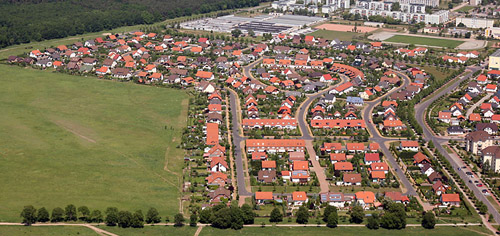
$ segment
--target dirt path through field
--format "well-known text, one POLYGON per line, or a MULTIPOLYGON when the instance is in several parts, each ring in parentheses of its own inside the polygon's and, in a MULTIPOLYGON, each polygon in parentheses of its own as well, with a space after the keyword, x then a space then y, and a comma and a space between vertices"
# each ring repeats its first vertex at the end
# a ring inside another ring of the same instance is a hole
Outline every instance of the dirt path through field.
POLYGON ((51 119, 52 122, 60 127, 73 134, 87 141, 92 143, 96 143, 95 139, 88 137, 91 136, 97 136, 91 134, 95 133, 90 129, 82 126, 73 122, 57 119, 51 119))

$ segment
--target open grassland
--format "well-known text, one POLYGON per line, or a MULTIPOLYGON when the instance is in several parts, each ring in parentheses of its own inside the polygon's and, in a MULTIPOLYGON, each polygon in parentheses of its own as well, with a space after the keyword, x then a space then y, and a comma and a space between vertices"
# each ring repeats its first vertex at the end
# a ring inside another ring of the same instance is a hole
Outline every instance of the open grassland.
POLYGON ((449 48, 455 48, 465 42, 461 41, 448 39, 433 38, 425 37, 412 36, 404 35, 397 35, 385 40, 386 42, 403 43, 408 44, 423 45, 440 47, 449 48))
POLYGON ((121 236, 150 235, 152 236, 161 235, 189 236, 193 236, 198 228, 196 227, 191 227, 186 225, 182 227, 167 226, 161 225, 154 226, 146 226, 143 228, 124 228, 104 226, 100 226, 98 227, 111 233, 117 234, 121 236))
POLYGON ((179 143, 187 112, 188 96, 184 91, 109 81, 99 80, 93 77, 82 77, 15 67, 0 65, 0 137, 0 188, 0 221, 20 221, 20 213, 24 205, 33 205, 37 208, 44 206, 50 210, 55 207, 64 207, 68 204, 83 205, 103 211, 111 205, 120 209, 133 211, 141 209, 145 212, 150 207, 156 207, 162 215, 173 215, 179 211, 179 200, 180 176, 183 166, 183 150, 176 148, 179 143))
POLYGON ((328 40, 331 40, 338 39, 342 41, 349 41, 356 37, 358 37, 364 35, 359 33, 353 32, 346 32, 336 31, 322 30, 318 30, 309 34, 317 38, 324 38, 328 40))
POLYGON ((236 235, 270 235, 277 236, 281 235, 286 236, 324 235, 334 235, 353 236, 366 235, 375 236, 379 235, 383 236, 398 235, 416 236, 425 235, 454 236, 462 236, 483 235, 487 235, 491 233, 486 228, 477 226, 471 226, 467 227, 440 227, 430 230, 425 229, 421 227, 408 227, 402 230, 387 230, 385 229, 371 230, 365 227, 338 227, 333 229, 325 227, 256 227, 246 227, 239 231, 231 230, 224 230, 208 227, 204 227, 199 236, 212 236, 223 235, 227 236, 236 235))
POLYGON ((34 226, 30 227, 22 226, 0 226, 0 235, 17 236, 35 235, 38 236, 51 236, 55 235, 62 236, 72 235, 87 236, 99 236, 96 232, 86 227, 76 226, 34 226))

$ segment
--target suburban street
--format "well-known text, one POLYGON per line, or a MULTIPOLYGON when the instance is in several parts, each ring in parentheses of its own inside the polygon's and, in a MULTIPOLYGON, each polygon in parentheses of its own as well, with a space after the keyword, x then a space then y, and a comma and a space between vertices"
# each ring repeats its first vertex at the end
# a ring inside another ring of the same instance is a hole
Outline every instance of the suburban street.
POLYGON ((450 163, 453 168, 465 183, 467 187, 473 191, 474 195, 488 207, 488 211, 492 214, 496 222, 500 224, 500 215, 493 205, 484 195, 479 188, 475 184, 473 181, 469 182, 470 179, 474 180, 478 177, 471 178, 467 176, 466 172, 469 168, 458 170, 459 167, 465 166, 464 162, 458 157, 454 157, 448 153, 442 145, 446 145, 448 140, 435 135, 427 125, 424 119, 424 115, 426 115, 426 110, 434 101, 456 89, 461 82, 470 78, 480 68, 474 67, 468 67, 468 73, 461 77, 453 81, 444 89, 430 98, 416 105, 415 114, 419 114, 416 117, 419 124, 423 129, 424 141, 432 141, 437 149, 450 163))
POLYGON ((394 71, 402 80, 402 84, 388 93, 372 101, 366 102, 367 106, 363 109, 362 116, 366 123, 367 129, 371 135, 370 140, 371 141, 378 143, 384 155, 389 162, 394 171, 394 174, 396 174, 406 190, 404 194, 413 196, 418 197, 418 195, 415 189, 406 176, 394 157, 391 152, 386 145, 386 142, 400 140, 400 138, 389 138, 381 136, 377 128, 372 120, 372 113, 375 106, 379 105, 381 100, 390 95, 394 93, 399 91, 407 86, 411 81, 409 77, 406 74, 394 71))
POLYGON ((308 95, 307 99, 300 105, 296 115, 299 127, 301 131, 302 135, 300 138, 306 140, 306 148, 309 154, 311 162, 313 166, 312 168, 316 174, 317 177, 320 184, 320 193, 329 192, 329 182, 327 181, 324 169, 316 158, 317 155, 314 149, 313 140, 314 140, 314 136, 310 131, 306 116, 308 111, 309 107, 314 100, 320 97, 324 94, 328 92, 332 89, 347 81, 348 79, 346 76, 342 75, 340 76, 341 80, 340 83, 334 86, 331 86, 325 89, 314 94, 308 95))
POLYGON ((235 147, 234 151, 236 166, 237 182, 238 194, 241 196, 252 196, 252 192, 250 192, 246 189, 245 182, 245 173, 243 165, 243 152, 246 150, 241 145, 245 140, 246 138, 240 135, 239 130, 240 132, 240 123, 238 119, 240 112, 240 108, 238 107, 237 96, 234 91, 228 89, 229 94, 230 98, 230 105, 232 114, 232 132, 233 142, 235 147))

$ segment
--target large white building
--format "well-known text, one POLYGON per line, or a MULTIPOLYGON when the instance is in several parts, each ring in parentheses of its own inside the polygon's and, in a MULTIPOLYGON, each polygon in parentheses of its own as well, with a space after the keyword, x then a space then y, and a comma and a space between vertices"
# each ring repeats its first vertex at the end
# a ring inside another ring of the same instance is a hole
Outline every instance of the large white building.
POLYGON ((350 11, 350 13, 368 17, 378 15, 386 17, 390 17, 394 19, 399 20, 406 23, 421 22, 428 24, 438 24, 443 23, 449 20, 449 11, 445 10, 442 10, 432 14, 427 14, 425 10, 427 6, 420 4, 400 4, 400 11, 393 11, 392 8, 393 2, 382 2, 367 0, 357 0, 355 5, 350 11))
POLYGON ((500 39, 500 27, 491 27, 493 28, 489 28, 485 29, 485 36, 489 38, 490 37, 497 39, 500 39))
POLYGON ((465 25, 466 27, 471 28, 489 28, 493 27, 494 22, 495 21, 491 19, 479 18, 473 18, 457 17, 456 20, 456 26, 457 26, 461 23, 465 25))
POLYGON ((399 3, 402 4, 418 4, 433 7, 439 6, 439 0, 399 0, 399 3))

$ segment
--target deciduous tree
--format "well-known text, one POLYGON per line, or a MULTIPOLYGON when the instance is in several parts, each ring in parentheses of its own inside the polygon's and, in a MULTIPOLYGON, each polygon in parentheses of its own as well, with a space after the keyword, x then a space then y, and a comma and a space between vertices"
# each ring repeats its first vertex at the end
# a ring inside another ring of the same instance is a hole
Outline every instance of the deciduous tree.
POLYGON ((108 207, 105 212, 106 216, 105 220, 106 224, 106 225, 111 226, 116 226, 119 220, 118 215, 118 209, 115 207, 108 207))
POLYGON ((83 221, 87 221, 87 222, 91 220, 90 217, 90 211, 88 207, 86 206, 81 206, 78 209, 78 213, 79 211, 80 215, 79 219, 83 221))
POLYGON ((39 209, 38 210, 37 218, 38 222, 43 222, 41 223, 48 222, 50 219, 49 213, 45 207, 43 207, 39 209))
POLYGON ((302 224, 307 224, 309 219, 309 213, 307 209, 303 206, 301 206, 298 211, 296 217, 297 215, 296 221, 297 223, 302 224))
POLYGON ((77 210, 75 206, 76 205, 70 204, 66 206, 65 211, 65 220, 68 221, 76 221, 77 219, 77 210))
POLYGON ((64 217, 65 213, 63 209, 59 207, 57 207, 53 209, 51 216, 51 222, 60 222, 64 220, 64 217))
POLYGON ((436 221, 434 213, 431 211, 427 211, 424 215, 422 221, 422 226, 425 228, 429 229, 433 229, 436 223, 436 221))
POLYGON ((36 214, 36 210, 32 205, 28 205, 27 207, 26 205, 21 213, 21 217, 23 218, 22 223, 25 225, 29 226, 32 224, 36 222, 37 218, 36 214))
POLYGON ((158 223, 161 222, 161 216, 160 218, 159 213, 156 208, 151 207, 148 211, 146 215, 146 223, 150 224, 154 223, 158 223))
POLYGON ((282 222, 283 220, 283 215, 280 210, 276 207, 271 211, 270 218, 270 222, 282 222))
POLYGON ((364 216, 364 211, 362 207, 358 205, 356 206, 354 206, 351 211, 351 216, 350 221, 354 223, 359 224, 363 222, 364 216))
POLYGON ((179 227, 184 225, 185 218, 184 217, 181 213, 177 213, 174 217, 174 226, 179 227))

